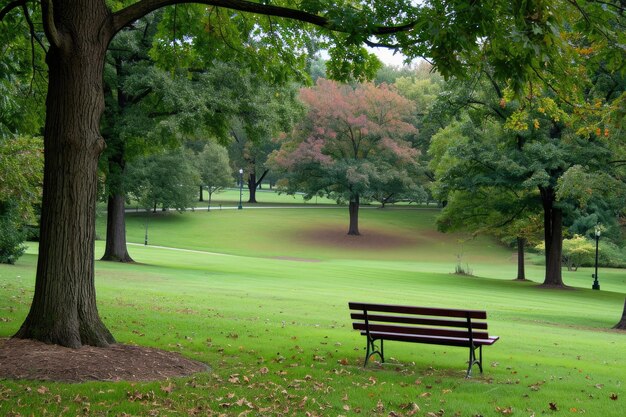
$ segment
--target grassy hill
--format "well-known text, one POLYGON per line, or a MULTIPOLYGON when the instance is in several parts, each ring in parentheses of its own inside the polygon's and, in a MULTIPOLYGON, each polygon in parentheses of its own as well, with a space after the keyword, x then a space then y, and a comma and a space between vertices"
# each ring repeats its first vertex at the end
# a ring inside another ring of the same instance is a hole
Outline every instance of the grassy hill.
MULTIPOLYGON (((146 218, 137 214, 128 215, 130 250, 136 265, 96 262, 99 311, 119 342, 173 350, 211 365, 213 372, 167 382, 66 384, 25 381, 0 381, 0 415, 89 415, 305 415, 446 416, 555 415, 622 416, 624 408, 625 333, 609 330, 619 319, 626 291, 626 271, 600 269, 601 291, 592 291, 590 269, 564 274, 565 282, 575 289, 551 290, 537 288, 542 279, 541 266, 529 266, 529 277, 537 282, 513 282, 516 266, 512 251, 486 238, 468 239, 461 235, 442 235, 434 229, 435 210, 367 209, 361 212, 361 237, 346 237, 347 209, 252 209, 153 215, 148 221, 149 246, 143 246, 146 218), (485 373, 465 380, 466 349, 390 342, 385 348, 390 364, 362 367, 364 339, 351 329, 347 304, 351 300, 481 309, 488 310, 491 333, 501 336, 499 343, 485 349, 485 373), (452 275, 460 252, 475 276, 452 275), (83 401, 72 401, 77 397, 90 399, 87 412, 83 401), (128 393, 141 393, 146 402, 128 393)), ((32 294, 36 257, 35 244, 16 266, 0 266, 0 338, 12 335, 25 317, 32 294)), ((101 240, 96 252, 104 252, 101 240)))

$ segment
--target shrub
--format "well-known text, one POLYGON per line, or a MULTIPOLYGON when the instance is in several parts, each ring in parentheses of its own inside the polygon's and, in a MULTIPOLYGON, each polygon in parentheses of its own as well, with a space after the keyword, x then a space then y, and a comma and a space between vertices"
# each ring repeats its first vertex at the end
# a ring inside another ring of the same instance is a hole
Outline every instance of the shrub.
POLYGON ((14 264, 17 260, 24 252, 26 248, 23 244, 25 240, 26 236, 25 230, 22 226, 22 219, 15 203, 0 202, 0 263, 14 264))

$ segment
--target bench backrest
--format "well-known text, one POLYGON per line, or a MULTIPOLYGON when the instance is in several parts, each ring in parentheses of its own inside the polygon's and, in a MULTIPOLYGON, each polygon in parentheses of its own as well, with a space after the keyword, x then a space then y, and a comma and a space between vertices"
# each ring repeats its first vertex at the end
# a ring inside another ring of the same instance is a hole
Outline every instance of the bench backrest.
POLYGON ((355 302, 349 302, 354 329, 366 332, 380 332, 447 337, 469 339, 488 339, 488 335, 486 317, 486 311, 437 308, 365 303, 355 302))

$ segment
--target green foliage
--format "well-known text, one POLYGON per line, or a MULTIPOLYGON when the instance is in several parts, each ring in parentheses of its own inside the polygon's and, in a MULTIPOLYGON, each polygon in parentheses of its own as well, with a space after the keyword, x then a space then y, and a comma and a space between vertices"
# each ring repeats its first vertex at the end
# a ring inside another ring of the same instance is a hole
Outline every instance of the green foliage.
MULTIPOLYGON (((14 11, 6 16, 0 23, 0 139, 8 138, 17 135, 41 135, 45 115, 44 106, 47 75, 45 69, 44 52, 35 40, 31 38, 24 15, 14 11)), ((40 18, 39 10, 30 10, 31 18, 36 20, 40 18)), ((44 43, 46 43, 42 31, 35 31, 36 36, 44 43)))
POLYGON ((26 232, 24 222, 16 204, 11 201, 0 201, 0 263, 14 264, 23 254, 26 249, 23 243, 26 239, 26 232))
POLYGON ((563 262, 570 271, 576 271, 579 266, 592 264, 595 252, 595 247, 592 241, 580 235, 575 235, 569 239, 564 239, 562 248, 563 252, 563 262))
MULTIPOLYGON (((503 227, 520 226, 526 231, 534 223, 516 224, 512 220, 526 218, 531 220, 541 213, 543 218, 546 264, 545 284, 561 286, 562 240, 563 226, 576 233, 587 233, 585 226, 594 221, 613 226, 609 234, 615 237, 618 233, 615 214, 623 207, 625 189, 617 163, 606 163, 615 158, 614 149, 619 141, 602 139, 580 127, 600 116, 603 112, 590 112, 587 103, 596 99, 595 83, 588 72, 601 74, 605 71, 599 68, 589 69, 580 64, 570 66, 584 75, 579 80, 589 88, 571 95, 558 93, 542 76, 525 85, 525 96, 516 95, 517 86, 499 84, 491 71, 484 71, 471 81, 450 83, 451 91, 441 95, 441 107, 447 107, 453 126, 443 131, 440 138, 435 136, 432 144, 433 156, 432 166, 437 179, 435 190, 441 199, 459 197, 453 191, 462 191, 465 198, 469 197, 469 204, 453 204, 444 210, 446 223, 476 230, 495 226, 501 234, 510 236, 514 231, 503 227), (490 207, 477 197, 490 192, 508 194, 509 206, 490 207), (494 225, 480 223, 489 218, 485 216, 485 208, 498 212, 503 217, 494 225), (459 108, 465 109, 461 116, 457 116, 459 108), (453 137, 458 135, 460 139, 456 144, 453 137), (471 219, 465 225, 462 219, 471 219), (476 218, 477 212, 484 219, 476 218)), ((613 88, 623 91, 626 84, 615 84, 613 88)), ((579 261, 570 259, 568 264, 573 265, 579 261)))
MULTIPOLYGON (((626 268, 626 250, 624 247, 620 247, 614 243, 608 240, 604 239, 600 239, 599 244, 599 265, 602 266, 612 268, 626 268)), ((591 264, 586 265, 591 267, 591 264)))
POLYGON ((22 244, 26 238, 28 224, 36 223, 34 206, 40 203, 43 172, 43 144, 39 138, 21 136, 12 138, 0 139, 0 263, 13 263, 23 254, 24 248, 22 244))
POLYGON ((201 152, 195 158, 196 165, 202 186, 207 188, 209 195, 209 200, 215 191, 233 184, 232 172, 227 149, 221 145, 211 141, 208 141, 201 152))
POLYGON ((132 185, 129 189, 129 194, 138 201, 143 208, 156 211, 158 205, 164 210, 171 208, 182 211, 193 205, 194 199, 200 179, 193 165, 193 155, 188 151, 180 148, 161 154, 155 154, 138 159, 129 164, 127 174, 132 180, 132 185))

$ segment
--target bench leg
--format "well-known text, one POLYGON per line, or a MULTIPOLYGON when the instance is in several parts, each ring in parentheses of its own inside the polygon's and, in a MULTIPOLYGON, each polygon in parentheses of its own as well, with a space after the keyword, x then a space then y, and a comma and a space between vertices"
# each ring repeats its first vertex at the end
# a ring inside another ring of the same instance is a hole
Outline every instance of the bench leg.
POLYGON ((479 367, 481 375, 483 373, 482 360, 482 345, 478 346, 479 347, 473 346, 469 346, 469 363, 466 378, 470 378, 472 370, 473 365, 477 364, 479 367), (477 348, 479 351, 479 359, 476 358, 476 352, 477 348))
POLYGON ((368 338, 367 339, 366 355, 365 358, 364 363, 364 367, 366 366, 368 361, 370 357, 374 355, 378 355, 381 359, 381 360, 384 364, 384 358, 383 341, 384 340, 380 339, 380 350, 378 350, 374 344, 374 339, 368 338))

